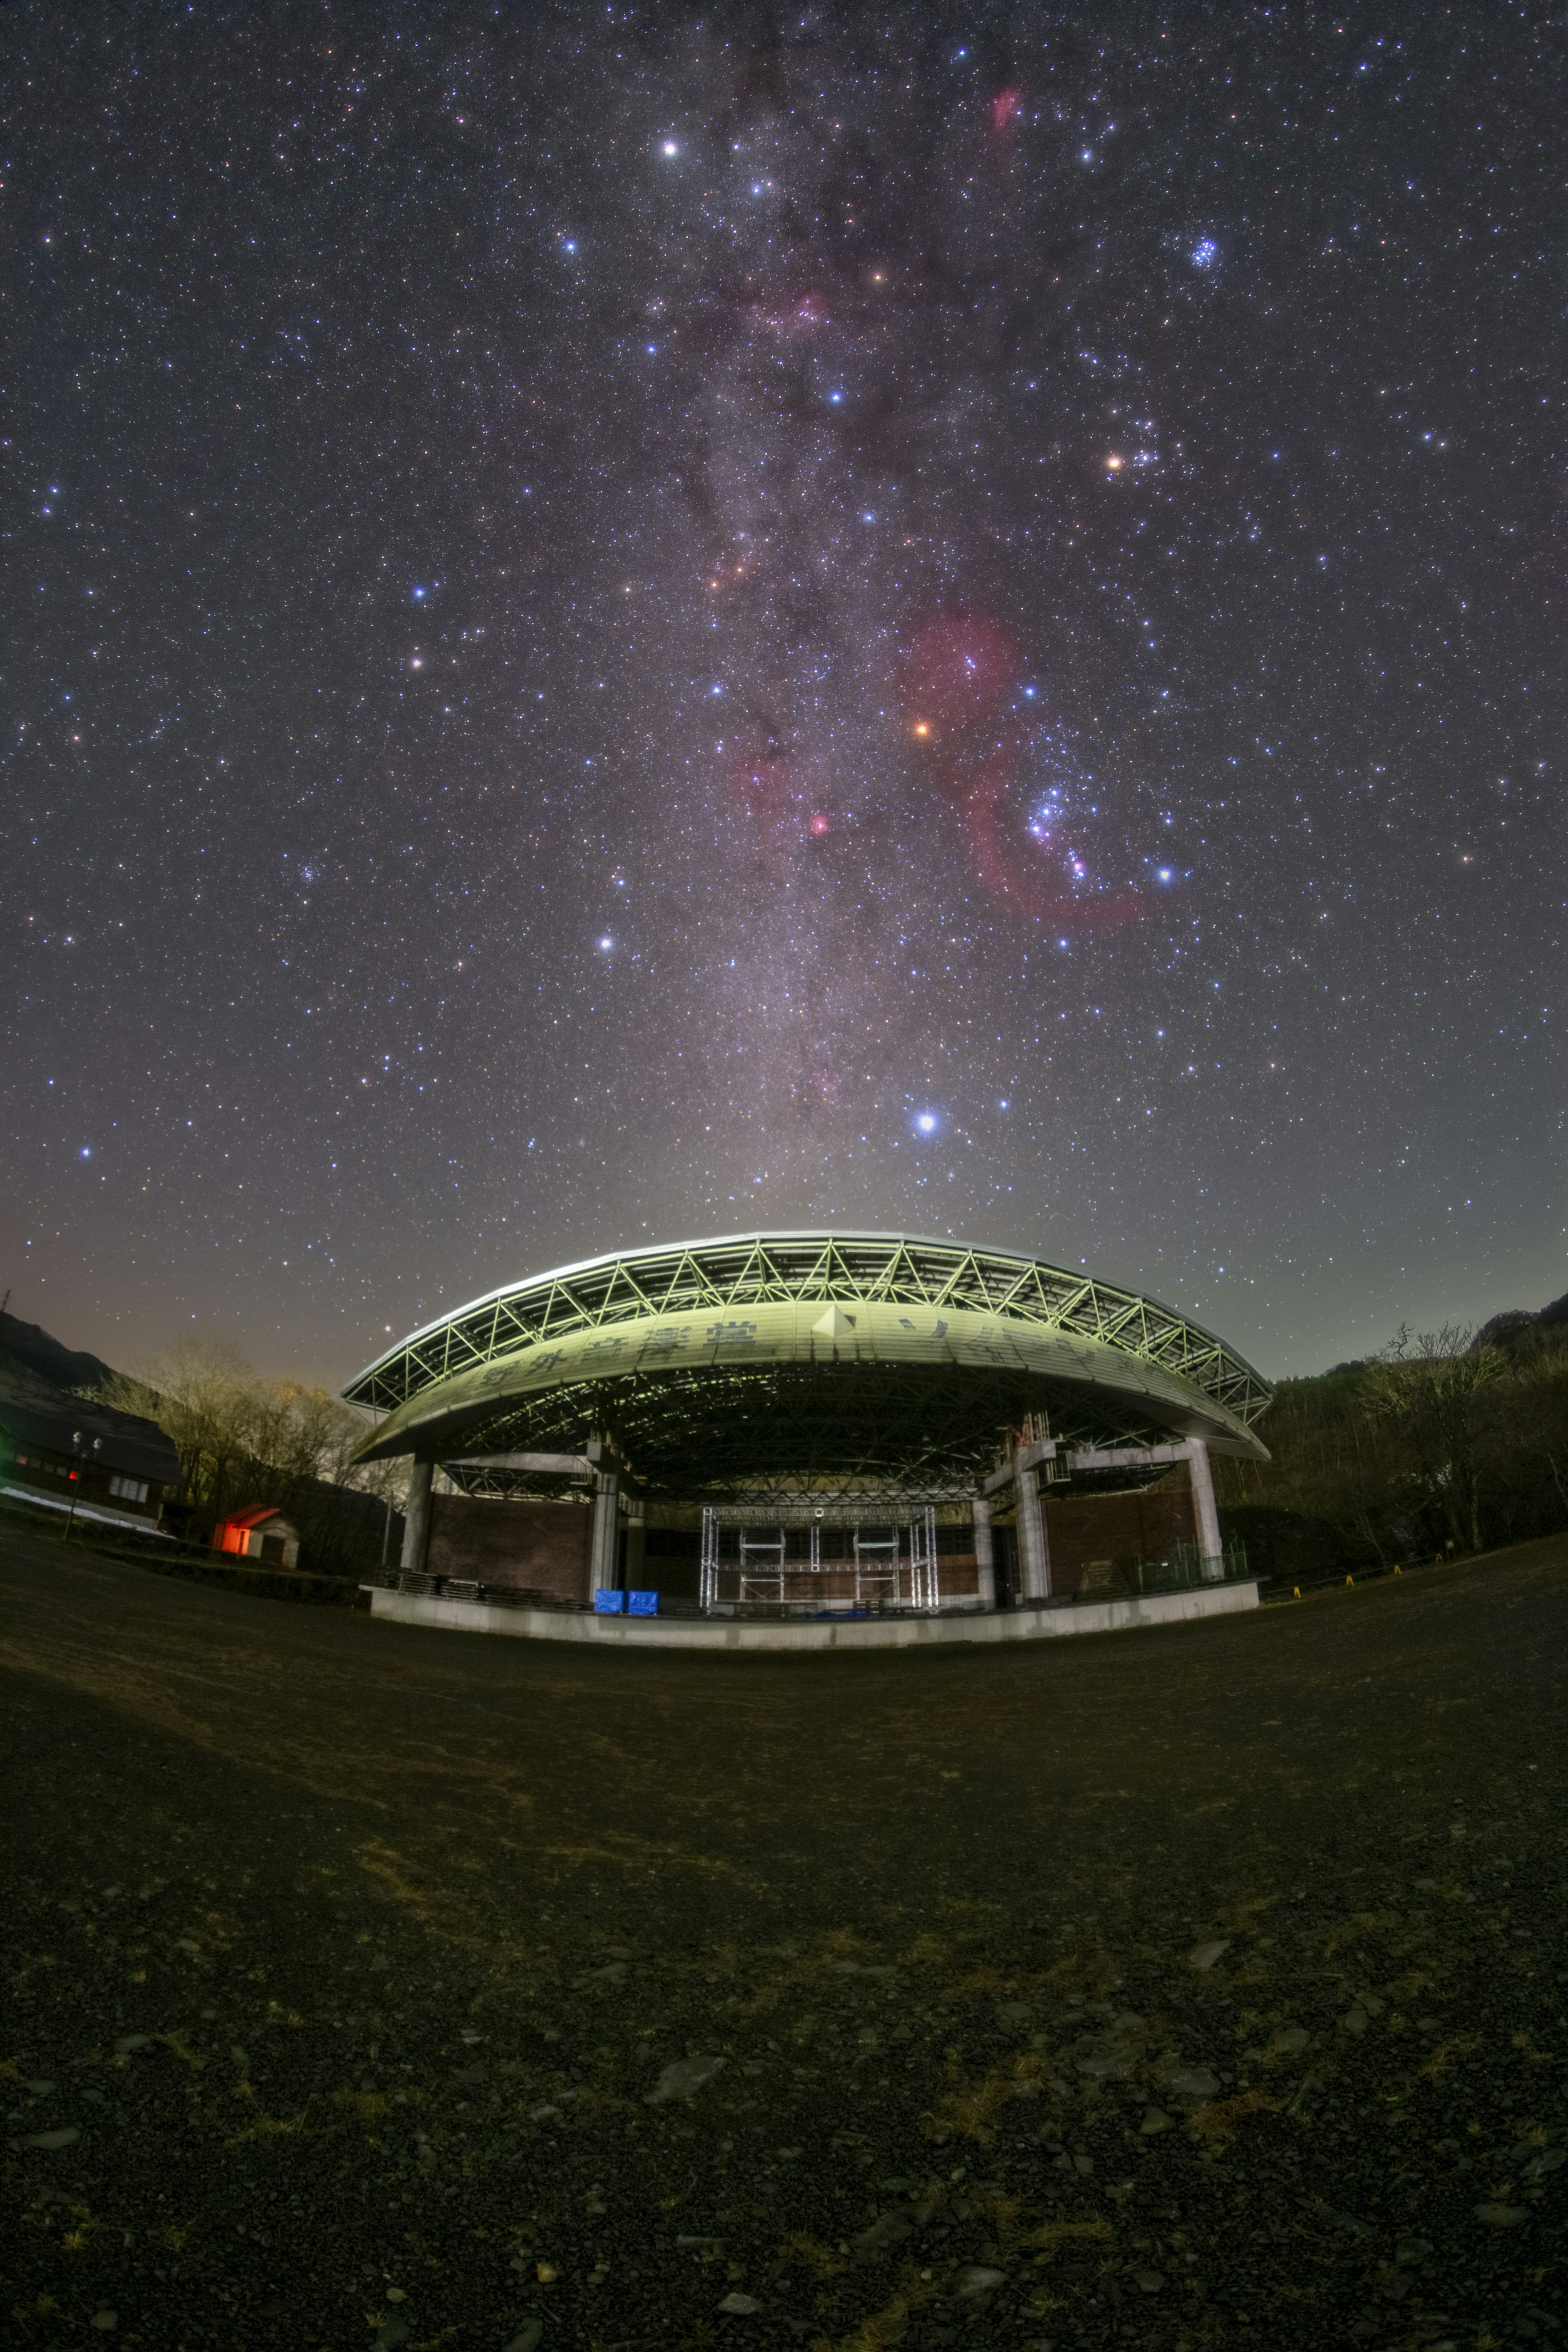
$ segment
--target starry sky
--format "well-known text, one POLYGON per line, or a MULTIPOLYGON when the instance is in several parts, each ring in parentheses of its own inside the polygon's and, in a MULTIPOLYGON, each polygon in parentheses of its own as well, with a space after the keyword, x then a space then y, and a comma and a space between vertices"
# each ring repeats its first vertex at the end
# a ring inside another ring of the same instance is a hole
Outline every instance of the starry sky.
POLYGON ((1568 571, 1562 47, 1541 10, 606 6, 7 9, 5 181, 13 226, 5 475, 5 1242, 13 1310, 121 1364, 192 1333, 336 1384, 403 1330, 508 1279, 610 1248, 762 1225, 895 1227, 1035 1249, 1172 1299, 1279 1375, 1370 1350, 1394 1327, 1538 1305, 1565 1288, 1561 1054, 1568 571))

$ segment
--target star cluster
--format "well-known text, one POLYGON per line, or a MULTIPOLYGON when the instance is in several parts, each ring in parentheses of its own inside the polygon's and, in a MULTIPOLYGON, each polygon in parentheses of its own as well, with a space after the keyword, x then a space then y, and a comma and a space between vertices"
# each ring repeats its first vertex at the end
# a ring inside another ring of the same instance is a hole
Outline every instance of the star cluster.
POLYGON ((1556 100, 1550 30, 1521 12, 1120 11, 619 7, 499 12, 398 7, 6 16, 16 299, 9 500, 7 1264, 14 1309, 119 1360, 192 1328, 337 1378, 404 1327, 517 1275, 604 1248, 763 1223, 900 1226, 1035 1248, 1166 1295, 1279 1370, 1373 1346, 1402 1316, 1534 1304, 1562 1288, 1561 942, 1568 545, 1556 100))

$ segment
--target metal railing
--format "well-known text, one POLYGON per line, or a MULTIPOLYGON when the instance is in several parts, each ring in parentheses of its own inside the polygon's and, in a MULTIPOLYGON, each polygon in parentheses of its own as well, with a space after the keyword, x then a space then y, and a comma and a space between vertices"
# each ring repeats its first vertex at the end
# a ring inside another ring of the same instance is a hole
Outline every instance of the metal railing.
POLYGON ((1178 1544, 1158 1560, 1131 1562, 1127 1573, 1128 1588, 1137 1595, 1161 1593, 1251 1580, 1246 1545, 1235 1542, 1218 1555, 1205 1555, 1195 1546, 1178 1544))

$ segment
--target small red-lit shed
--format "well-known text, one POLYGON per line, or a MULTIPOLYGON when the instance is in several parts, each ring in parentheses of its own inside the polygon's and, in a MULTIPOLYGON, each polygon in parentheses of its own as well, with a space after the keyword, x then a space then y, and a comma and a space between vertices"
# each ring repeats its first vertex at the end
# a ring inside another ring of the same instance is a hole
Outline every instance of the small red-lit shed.
POLYGON ((216 1551, 258 1559, 268 1565, 294 1569, 299 1561, 300 1538, 298 1531, 275 1507, 257 1506, 229 1516, 214 1528, 213 1548, 216 1551))

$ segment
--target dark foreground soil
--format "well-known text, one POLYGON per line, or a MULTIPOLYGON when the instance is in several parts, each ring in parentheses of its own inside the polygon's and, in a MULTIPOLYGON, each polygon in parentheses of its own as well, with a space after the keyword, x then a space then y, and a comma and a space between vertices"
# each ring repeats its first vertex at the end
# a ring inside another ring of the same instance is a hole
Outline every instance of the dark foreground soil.
POLYGON ((780 1660, 631 1655, 413 1630, 192 1587, 12 1534, 3 1554, 9 1878, 4 2326, 26 2347, 1481 2347, 1563 2343, 1568 2203, 1567 1544, 1557 1542, 1209 1624, 1009 1649, 780 1660))

